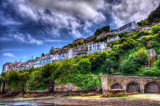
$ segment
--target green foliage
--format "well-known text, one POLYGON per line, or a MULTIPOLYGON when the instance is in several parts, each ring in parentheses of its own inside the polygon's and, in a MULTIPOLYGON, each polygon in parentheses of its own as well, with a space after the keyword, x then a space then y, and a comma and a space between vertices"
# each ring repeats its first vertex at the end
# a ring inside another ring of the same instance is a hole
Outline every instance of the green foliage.
POLYGON ((3 81, 3 77, 0 77, 0 88, 1 86, 3 81))
POLYGON ((143 48, 139 50, 139 51, 134 53, 130 55, 128 59, 125 60, 121 66, 121 69, 124 74, 133 74, 137 72, 142 65, 146 63, 147 59, 147 51, 143 48))
POLYGON ((78 69, 82 74, 86 74, 91 72, 91 61, 90 63, 89 59, 85 58, 83 59, 81 59, 78 64, 78 69))
POLYGON ((102 33, 102 30, 101 29, 97 29, 94 35, 96 36, 102 33))
POLYGON ((160 27, 157 25, 158 26, 153 26, 151 30, 153 34, 155 34, 159 32, 160 31, 160 27))
POLYGON ((109 32, 110 30, 110 26, 105 26, 100 29, 97 29, 94 35, 96 36, 100 34, 104 31, 109 32))
POLYGON ((160 56, 159 54, 158 59, 155 63, 155 68, 159 69, 160 71, 160 56))
POLYGON ((17 88, 20 80, 21 80, 20 77, 20 72, 15 70, 12 70, 6 74, 6 79, 8 86, 11 86, 17 88))
POLYGON ((110 30, 110 26, 104 26, 104 27, 100 29, 103 31, 109 32, 110 30))
POLYGON ((105 63, 106 57, 107 59, 108 54, 104 52, 100 52, 102 53, 95 53, 91 56, 90 60, 91 64, 92 68, 91 66, 91 71, 94 73, 98 67, 99 67, 105 63))
POLYGON ((45 85, 48 85, 43 82, 42 81, 42 76, 40 71, 36 70, 37 71, 33 71, 29 76, 28 86, 30 87, 30 90, 43 90, 47 88, 47 86, 45 85))

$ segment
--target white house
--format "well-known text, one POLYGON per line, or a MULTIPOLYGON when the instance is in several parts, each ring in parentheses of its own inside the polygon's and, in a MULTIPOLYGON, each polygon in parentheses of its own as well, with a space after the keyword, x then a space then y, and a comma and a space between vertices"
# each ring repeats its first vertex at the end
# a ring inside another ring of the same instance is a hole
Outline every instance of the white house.
POLYGON ((12 64, 11 62, 8 62, 3 65, 3 69, 2 72, 7 73, 5 72, 10 71, 9 65, 13 65, 12 64))
POLYGON ((116 34, 117 32, 117 30, 110 30, 112 31, 108 32, 108 35, 116 34))
POLYGON ((141 27, 141 30, 151 30, 152 26, 143 26, 145 27, 141 27))
POLYGON ((88 49, 87 54, 93 54, 94 52, 98 52, 106 50, 107 50, 111 49, 107 47, 107 43, 105 42, 99 42, 97 43, 91 42, 86 45, 88 45, 88 49))
POLYGON ((108 35, 108 32, 103 32, 97 36, 97 39, 101 38, 108 35))
POLYGON ((71 49, 62 49, 58 51, 57 58, 58 60, 62 60, 70 58, 74 57, 73 56, 73 50, 71 49))
POLYGON ((53 55, 49 55, 47 56, 42 56, 39 60, 38 67, 40 67, 48 63, 52 63, 53 57, 53 55))
POLYGON ((25 70, 31 68, 29 65, 29 62, 26 62, 22 63, 18 68, 17 66, 17 71, 20 71, 25 70))
POLYGON ((131 22, 123 26, 118 28, 117 31, 117 33, 127 32, 131 32, 135 30, 137 30, 138 26, 138 24, 134 21, 132 22, 131 22))
POLYGON ((39 67, 39 59, 31 59, 33 60, 29 60, 29 65, 30 69, 32 66, 34 68, 39 67))
POLYGON ((73 48, 73 56, 71 57, 80 56, 87 54, 88 48, 87 44, 82 44, 84 45, 78 45, 77 47, 73 48))
POLYGON ((120 37, 118 35, 113 37, 108 37, 107 39, 107 43, 109 43, 116 40, 120 39, 120 37))

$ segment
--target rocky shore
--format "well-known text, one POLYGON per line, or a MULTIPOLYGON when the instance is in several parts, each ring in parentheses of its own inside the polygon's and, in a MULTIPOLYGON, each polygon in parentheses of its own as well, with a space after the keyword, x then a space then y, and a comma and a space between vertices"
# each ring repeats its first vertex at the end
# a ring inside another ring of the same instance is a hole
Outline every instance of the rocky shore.
POLYGON ((76 96, 57 97, 45 97, 29 98, 0 98, 0 102, 31 102, 42 103, 46 103, 60 105, 99 105, 116 106, 140 106, 138 105, 145 106, 159 106, 160 104, 160 95, 158 94, 153 94, 151 95, 148 94, 144 95, 135 95, 126 97, 116 98, 100 98, 97 96, 84 97, 76 96))

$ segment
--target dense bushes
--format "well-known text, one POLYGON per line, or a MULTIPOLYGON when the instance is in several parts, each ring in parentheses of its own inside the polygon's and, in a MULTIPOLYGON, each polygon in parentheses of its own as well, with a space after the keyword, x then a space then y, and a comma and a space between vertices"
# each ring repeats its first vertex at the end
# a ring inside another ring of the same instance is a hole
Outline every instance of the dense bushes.
POLYGON ((154 68, 150 69, 146 69, 142 68, 141 71, 142 71, 144 75, 149 76, 160 76, 160 56, 159 54, 158 59, 155 63, 154 66, 154 68))
POLYGON ((3 81, 3 77, 0 77, 0 88, 1 86, 3 81))
POLYGON ((139 50, 139 51, 132 54, 131 54, 127 60, 125 60, 121 66, 121 69, 124 74, 133 74, 137 72, 141 66, 145 64, 147 60, 147 51, 143 48, 139 50))
POLYGON ((158 26, 153 26, 151 30, 153 34, 155 34, 159 32, 160 31, 160 27, 157 25, 158 26))

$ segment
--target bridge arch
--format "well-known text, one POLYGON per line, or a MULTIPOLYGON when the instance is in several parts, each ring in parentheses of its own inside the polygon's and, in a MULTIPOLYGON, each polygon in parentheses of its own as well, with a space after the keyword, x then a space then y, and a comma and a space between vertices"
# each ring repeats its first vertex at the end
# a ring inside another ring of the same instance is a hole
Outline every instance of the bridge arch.
POLYGON ((127 83, 126 87, 126 91, 129 92, 140 92, 140 84, 138 82, 132 81, 128 83, 127 83))
POLYGON ((151 93, 160 92, 160 85, 156 82, 148 82, 144 87, 144 92, 147 93, 151 93))
POLYGON ((122 85, 118 83, 116 83, 112 84, 113 85, 109 88, 112 89, 123 89, 122 85))

